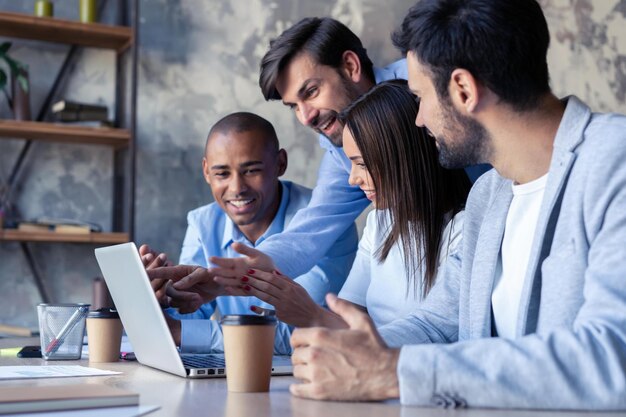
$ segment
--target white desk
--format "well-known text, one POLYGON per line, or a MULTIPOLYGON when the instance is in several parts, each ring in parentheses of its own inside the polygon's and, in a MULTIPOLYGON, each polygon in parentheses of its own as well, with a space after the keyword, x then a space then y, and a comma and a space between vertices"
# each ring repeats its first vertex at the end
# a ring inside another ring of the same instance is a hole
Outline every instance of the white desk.
MULTIPOLYGON (((370 416, 433 417, 454 417, 458 416, 471 417, 495 416, 530 417, 586 417, 587 413, 513 411, 509 410, 449 410, 409 407, 402 407, 397 401, 382 403, 349 403, 317 401, 296 398, 289 395, 288 386, 296 380, 291 377, 272 377, 270 393, 252 393, 246 394, 228 393, 225 378, 191 380, 182 378, 141 365, 136 362, 124 362, 100 364, 89 364, 86 360, 74 361, 54 361, 46 362, 40 359, 23 359, 11 357, 1 357, 0 365, 70 365, 77 364, 85 366, 123 372, 121 375, 93 377, 37 379, 0 381, 0 386, 67 385, 81 383, 111 385, 139 393, 141 405, 157 405, 162 407, 148 416, 217 416, 240 417, 290 416, 307 417, 366 417, 370 416)), ((15 338, 11 339, 0 339, 0 348, 38 344, 38 339, 30 338, 15 338)), ((612 417, 626 417, 626 413, 612 413, 604 415, 612 417)))

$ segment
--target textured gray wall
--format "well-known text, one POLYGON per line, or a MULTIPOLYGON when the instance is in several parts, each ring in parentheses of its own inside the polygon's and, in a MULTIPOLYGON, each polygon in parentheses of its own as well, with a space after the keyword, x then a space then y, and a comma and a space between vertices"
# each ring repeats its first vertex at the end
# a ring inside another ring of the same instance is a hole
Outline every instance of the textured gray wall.
MULTIPOLYGON (((375 63, 383 65, 398 57, 387 36, 401 20, 413 0, 394 1, 392 6, 376 0, 299 1, 291 0, 187 0, 183 1, 141 0, 138 118, 138 148, 136 218, 136 242, 146 242, 176 258, 186 225, 185 215, 188 210, 211 201, 209 190, 201 175, 202 146, 210 125, 227 113, 242 110, 257 112, 275 124, 282 144, 289 152, 290 166, 285 177, 310 186, 314 184, 321 151, 313 134, 299 125, 292 114, 280 104, 264 102, 257 84, 259 60, 266 50, 268 41, 302 17, 330 15, 348 24, 363 40, 375 63)), ((550 61, 553 88, 560 95, 573 92, 588 101, 595 110, 626 112, 626 0, 542 0, 552 33, 550 61)), ((16 201, 25 217, 47 216, 87 218, 110 228, 111 151, 105 147, 36 143, 16 194, 16 201)), ((33 244, 32 249, 57 301, 90 301, 90 280, 98 274, 91 245, 67 245, 33 244)), ((17 243, 0 243, 0 289, 1 299, 0 322, 36 326, 35 304, 39 301, 31 276, 17 243)), ((114 55, 109 51, 85 50, 65 89, 65 97, 113 105, 115 75, 113 69, 114 55)), ((33 108, 37 109, 61 59, 66 47, 15 40, 14 54, 30 63, 33 88, 33 108)), ((22 142, 0 140, 0 180, 5 178, 22 142)), ((71 19, 78 18, 74 0, 56 0, 54 15, 71 19)), ((0 10, 30 12, 33 3, 0 0, 0 10)), ((6 104, 0 97, 0 117, 8 117, 6 104)), ((103 19, 111 21, 108 10, 103 19)))
POLYGON ((139 122, 139 144, 138 177, 140 185, 137 202, 137 238, 177 256, 186 223, 184 212, 209 201, 210 192, 201 176, 201 162, 204 140, 211 125, 225 114, 239 110, 256 112, 274 123, 283 147, 287 149, 291 163, 285 177, 312 187, 315 183, 317 166, 322 153, 314 134, 299 125, 294 117, 280 103, 265 103, 258 87, 258 66, 270 40, 303 17, 331 15, 343 21, 361 36, 375 62, 386 63, 400 57, 390 43, 388 35, 414 0, 397 1, 392 8, 374 0, 350 0, 309 2, 252 0, 225 2, 191 1, 177 2, 169 1, 145 2, 142 11, 142 47, 139 122), (180 194, 181 184, 185 185, 185 197, 180 194))

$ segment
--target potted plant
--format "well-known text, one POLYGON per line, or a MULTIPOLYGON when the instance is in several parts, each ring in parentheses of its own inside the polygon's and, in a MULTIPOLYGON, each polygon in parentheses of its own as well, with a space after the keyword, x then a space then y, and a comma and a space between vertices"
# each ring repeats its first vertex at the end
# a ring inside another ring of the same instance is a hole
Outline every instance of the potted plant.
POLYGON ((11 42, 5 42, 0 45, 0 62, 3 61, 8 68, 12 83, 11 86, 12 93, 10 97, 7 91, 7 85, 9 78, 7 73, 4 68, 0 67, 0 87, 6 96, 8 103, 14 114, 15 119, 20 120, 30 120, 30 106, 28 92, 29 92, 28 71, 28 67, 8 55, 8 52, 11 46, 11 42))

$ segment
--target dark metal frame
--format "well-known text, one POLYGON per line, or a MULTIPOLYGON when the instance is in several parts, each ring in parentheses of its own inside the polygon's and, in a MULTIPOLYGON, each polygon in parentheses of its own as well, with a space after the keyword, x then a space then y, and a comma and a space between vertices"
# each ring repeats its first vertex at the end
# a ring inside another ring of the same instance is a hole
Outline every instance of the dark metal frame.
POLYGON ((131 139, 128 148, 115 151, 114 162, 115 169, 114 176, 113 215, 112 222, 114 230, 128 230, 130 241, 134 240, 135 212, 135 189, 136 183, 135 179, 136 161, 136 119, 137 85, 138 37, 139 0, 134 0, 131 4, 131 10, 128 10, 128 2, 122 7, 118 7, 118 21, 122 25, 129 25, 132 21, 133 35, 133 41, 128 52, 123 56, 118 55, 116 62, 116 110, 115 127, 125 126, 129 127, 131 139), (130 87, 127 78, 128 74, 127 67, 124 57, 130 59, 130 87), (126 92, 130 92, 130 101, 126 97, 126 92), (132 175, 123 174, 131 171, 132 175), (131 17, 129 21, 129 12, 131 17))

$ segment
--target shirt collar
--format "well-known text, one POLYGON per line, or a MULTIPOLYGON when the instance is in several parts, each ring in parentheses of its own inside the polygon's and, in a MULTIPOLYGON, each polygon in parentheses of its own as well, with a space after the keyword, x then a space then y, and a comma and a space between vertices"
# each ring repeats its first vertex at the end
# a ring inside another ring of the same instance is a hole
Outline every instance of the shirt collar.
POLYGON ((271 235, 282 232, 284 225, 285 215, 289 199, 289 188, 280 180, 281 191, 282 189, 281 199, 277 213, 267 229, 259 239, 257 240, 256 245, 249 241, 246 237, 225 212, 226 219, 222 240, 222 249, 228 248, 233 242, 239 242, 254 247, 262 242, 271 235))

